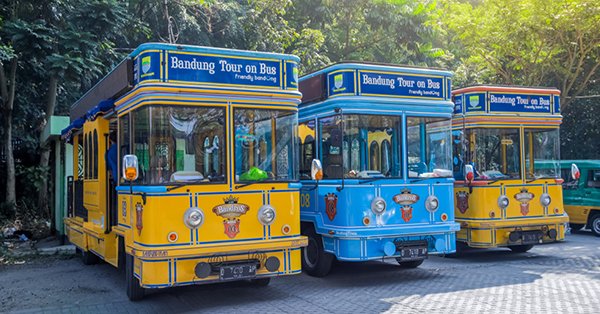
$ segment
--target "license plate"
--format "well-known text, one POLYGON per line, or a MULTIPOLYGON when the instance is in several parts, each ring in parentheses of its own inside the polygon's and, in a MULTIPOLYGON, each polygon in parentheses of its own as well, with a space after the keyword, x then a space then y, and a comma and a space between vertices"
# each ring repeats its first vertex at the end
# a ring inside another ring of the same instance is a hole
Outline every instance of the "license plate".
POLYGON ((400 256, 403 260, 420 259, 424 259, 427 255, 427 247, 402 247, 400 256))
POLYGON ((541 232, 536 232, 523 232, 522 235, 522 240, 523 244, 535 244, 540 243, 542 236, 541 232))
POLYGON ((220 280, 236 280, 243 279, 254 278, 256 274, 256 268, 257 268, 256 264, 239 264, 235 265, 228 265, 220 267, 220 280))

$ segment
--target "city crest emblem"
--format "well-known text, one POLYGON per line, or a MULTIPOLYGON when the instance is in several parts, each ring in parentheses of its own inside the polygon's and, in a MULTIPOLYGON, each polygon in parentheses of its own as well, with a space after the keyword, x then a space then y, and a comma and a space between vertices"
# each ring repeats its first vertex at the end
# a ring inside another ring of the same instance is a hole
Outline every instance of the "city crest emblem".
POLYGON ((457 206, 460 212, 460 213, 464 214, 468 209, 468 201, 469 195, 468 193, 464 191, 459 191, 461 192, 456 193, 457 206))
POLYGON ((214 207, 212 211, 217 215, 224 218, 223 222, 224 226, 224 232, 228 237, 233 239, 240 231, 240 223, 239 216, 243 215, 249 210, 249 206, 245 204, 238 203, 238 198, 230 196, 223 199, 225 204, 218 205, 214 207))
POLYGON ((342 87, 343 83, 343 76, 342 74, 338 74, 334 76, 334 85, 336 89, 340 89, 342 87))
POLYGON ((335 217, 337 213, 337 204, 338 196, 333 193, 328 193, 325 197, 326 209, 326 213, 330 221, 332 221, 335 217))
POLYGON ((297 67, 294 67, 292 71, 293 76, 293 80, 296 82, 298 82, 299 71, 297 67))
POLYGON ((479 109, 479 95, 473 95, 469 96, 469 106, 474 109, 479 109))
POLYGON ((150 70, 151 66, 151 57, 149 56, 147 56, 142 58, 142 69, 143 73, 146 73, 150 70))
POLYGON ((412 213, 413 209, 411 205, 415 204, 419 200, 419 196, 415 194, 412 194, 408 188, 404 188, 399 195, 398 194, 393 197, 393 201, 401 206, 402 218, 405 222, 409 222, 412 218, 412 213))
POLYGON ((529 203, 535 196, 534 194, 529 192, 526 188, 522 188, 519 193, 515 193, 514 197, 519 203, 520 201, 520 208, 521 212, 524 216, 528 214, 529 212, 529 203))

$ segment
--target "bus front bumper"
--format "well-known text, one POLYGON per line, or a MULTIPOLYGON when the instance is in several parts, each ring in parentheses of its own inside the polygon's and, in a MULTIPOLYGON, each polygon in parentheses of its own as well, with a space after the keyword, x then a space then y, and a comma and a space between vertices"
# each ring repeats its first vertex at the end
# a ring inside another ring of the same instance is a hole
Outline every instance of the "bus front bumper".
POLYGON ((556 216, 536 218, 509 219, 495 220, 468 220, 456 219, 461 225, 461 229, 457 234, 457 240, 461 242, 465 242, 471 247, 484 248, 505 247, 517 245, 532 245, 546 243, 550 243, 564 240, 568 221, 568 216, 564 215, 556 216))
POLYGON ((212 245, 191 246, 187 248, 154 247, 150 248, 137 245, 128 248, 128 253, 135 257, 134 266, 134 275, 139 279, 142 286, 146 288, 160 288, 184 285, 209 283, 239 280, 265 278, 286 275, 297 274, 301 272, 301 248, 307 245, 307 239, 303 236, 295 236, 282 239, 273 239, 212 245))

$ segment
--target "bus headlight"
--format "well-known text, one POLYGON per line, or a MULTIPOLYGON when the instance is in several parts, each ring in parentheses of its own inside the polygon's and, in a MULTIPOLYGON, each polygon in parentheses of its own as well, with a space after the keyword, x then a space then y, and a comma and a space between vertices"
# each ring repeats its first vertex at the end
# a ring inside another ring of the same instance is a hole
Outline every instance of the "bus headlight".
POLYGON ((274 220, 276 216, 276 214, 275 210, 272 206, 268 205, 264 205, 259 208, 258 215, 258 220, 264 225, 270 225, 274 220))
POLYGON ((505 209, 509 204, 509 198, 504 195, 500 195, 497 201, 498 206, 502 209, 505 209))
POLYGON ((438 209, 439 205, 439 199, 434 195, 430 195, 426 200, 425 204, 426 208, 429 212, 434 212, 438 209))
POLYGON ((195 207, 190 207, 184 214, 184 223, 187 227, 191 229, 195 229, 199 227, 203 224, 204 220, 204 215, 203 211, 199 208, 195 207))
POLYGON ((542 194, 540 198, 540 202, 543 207, 547 207, 551 202, 551 198, 549 194, 545 193, 543 194, 542 194))
POLYGON ((380 197, 376 197, 372 202, 371 205, 371 210, 377 215, 379 215, 385 212, 387 205, 384 199, 380 197))

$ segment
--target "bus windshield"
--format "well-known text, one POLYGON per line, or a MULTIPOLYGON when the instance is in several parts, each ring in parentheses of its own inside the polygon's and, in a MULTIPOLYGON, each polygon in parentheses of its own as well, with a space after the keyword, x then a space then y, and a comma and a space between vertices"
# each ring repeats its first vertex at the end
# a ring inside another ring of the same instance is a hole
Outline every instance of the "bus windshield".
POLYGON ((559 153, 560 149, 559 130, 557 127, 552 129, 525 129, 525 146, 526 176, 528 180, 544 178, 559 178, 560 174, 559 153))
POLYGON ((297 125, 297 112, 288 110, 253 109, 247 108, 235 108, 234 113, 235 143, 235 177, 237 182, 278 181, 297 181, 296 174, 297 156, 295 146, 296 137, 295 133, 297 125))
POLYGON ((473 165, 475 173, 475 180, 491 180, 520 179, 520 133, 518 128, 477 128, 467 130, 466 134, 471 157, 467 163, 473 165))
MULTIPOLYGON (((133 112, 133 153, 138 157, 140 170, 139 176, 136 182, 142 184, 182 184, 210 182, 215 183, 221 183, 225 182, 225 121, 225 112, 224 108, 208 107, 161 106, 147 106, 133 112)), ((121 143, 121 152, 128 152, 129 148, 127 143, 121 143)))
POLYGON ((330 158, 335 158, 336 150, 343 155, 342 161, 345 178, 381 178, 402 177, 400 149, 402 135, 401 126, 401 116, 371 115, 350 114, 344 116, 344 127, 341 147, 335 147, 335 128, 330 130, 323 129, 323 141, 332 141, 327 150, 324 150, 324 160, 327 152, 330 158), (325 138, 326 134, 330 137, 325 138))
POLYGON ((449 177, 453 175, 451 160, 452 149, 451 138, 451 119, 411 117, 407 117, 407 148, 408 168, 409 178, 449 177))

